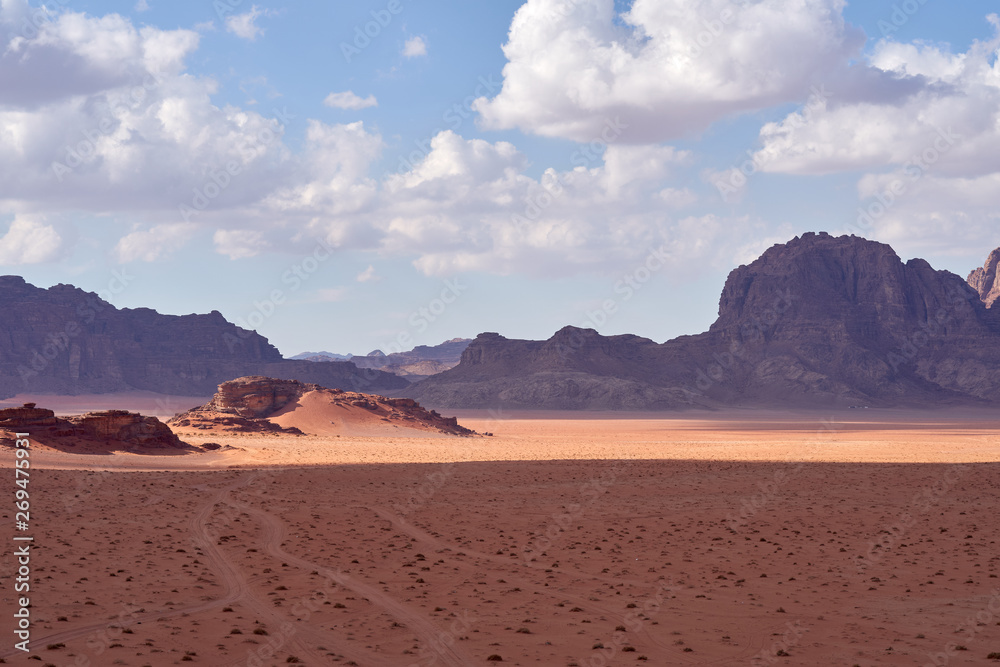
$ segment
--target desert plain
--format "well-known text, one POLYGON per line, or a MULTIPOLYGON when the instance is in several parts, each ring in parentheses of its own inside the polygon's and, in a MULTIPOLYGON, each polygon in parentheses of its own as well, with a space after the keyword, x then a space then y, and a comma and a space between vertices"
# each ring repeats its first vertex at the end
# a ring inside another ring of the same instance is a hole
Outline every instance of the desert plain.
MULTIPOLYGON (((824 412, 742 411, 634 414, 458 411, 459 423, 487 436, 446 436, 385 426, 306 436, 175 431, 186 443, 218 443, 218 450, 198 453, 69 453, 37 445, 31 453, 31 653, 14 650, 15 562, 10 545, 3 559, 5 642, 0 651, 4 663, 49 666, 273 665, 454 666, 498 664, 585 667, 604 665, 981 665, 1000 649, 1000 435, 1000 417, 988 410, 914 411, 879 409, 824 412)), ((150 396, 117 397, 113 406, 157 412, 150 396)), ((63 414, 99 406, 78 397, 59 404, 43 403, 63 414)), ((6 484, 14 489, 14 455, 3 449, 6 484)), ((12 498, 2 512, 12 546, 14 508, 12 498)))

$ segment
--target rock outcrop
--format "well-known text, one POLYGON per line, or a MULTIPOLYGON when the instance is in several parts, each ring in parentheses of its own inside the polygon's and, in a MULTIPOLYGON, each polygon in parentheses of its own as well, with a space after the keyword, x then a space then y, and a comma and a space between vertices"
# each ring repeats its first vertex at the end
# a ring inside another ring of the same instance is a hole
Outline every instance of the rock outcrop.
POLYGON ((374 369, 361 370, 347 361, 319 365, 303 361, 283 360, 278 350, 259 334, 235 326, 216 311, 204 315, 166 316, 147 308, 119 309, 93 294, 63 283, 43 290, 14 275, 0 278, 0 381, 0 398, 23 393, 46 393, 68 395, 144 390, 175 395, 211 395, 219 383, 234 377, 257 374, 325 384, 354 390, 386 391, 407 386, 406 380, 374 369))
POLYGON ((957 275, 935 269, 919 258, 903 263, 889 246, 852 236, 835 238, 822 233, 809 234, 769 249, 755 262, 732 271, 721 294, 718 319, 705 334, 685 336, 660 344, 634 335, 602 336, 593 330, 565 327, 547 341, 509 340, 495 333, 481 334, 465 351, 457 367, 414 384, 405 394, 437 407, 585 409, 641 410, 733 406, 802 407, 808 406, 986 404, 1000 402, 1000 311, 987 310, 977 293, 957 275))
POLYGON ((990 253, 984 266, 976 269, 969 274, 967 281, 971 287, 977 291, 987 308, 991 308, 1000 296, 1000 275, 998 275, 998 265, 1000 265, 1000 247, 990 253))
POLYGON ((237 433, 285 433, 298 435, 316 434, 310 426, 319 424, 325 435, 338 420, 349 427, 352 423, 375 420, 406 429, 430 430, 453 435, 473 435, 473 431, 459 425, 456 418, 444 417, 434 411, 427 411, 414 400, 407 398, 391 398, 380 395, 331 389, 317 384, 257 376, 249 376, 221 383, 211 401, 177 416, 167 423, 179 429, 215 430, 237 433), (281 416, 307 404, 305 420, 287 419, 282 421, 281 416))
POLYGON ((114 450, 184 450, 193 449, 178 439, 167 425, 155 418, 122 410, 92 412, 77 416, 56 417, 52 410, 36 408, 34 403, 29 403, 19 408, 0 409, 0 430, 7 432, 5 440, 11 440, 15 432, 24 431, 29 433, 33 441, 65 451, 78 451, 83 449, 114 450))

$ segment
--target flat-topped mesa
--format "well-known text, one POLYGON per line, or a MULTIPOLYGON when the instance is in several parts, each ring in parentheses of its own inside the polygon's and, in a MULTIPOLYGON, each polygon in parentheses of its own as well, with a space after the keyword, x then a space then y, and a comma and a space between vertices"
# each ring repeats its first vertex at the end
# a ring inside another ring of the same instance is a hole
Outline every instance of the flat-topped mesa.
POLYGON ((45 426, 53 426, 58 422, 53 410, 34 407, 36 403, 26 403, 21 407, 0 409, 0 429, 9 429, 45 426))
POLYGON ((209 402, 177 416, 168 422, 171 426, 183 429, 216 430, 240 433, 274 433, 323 435, 340 424, 382 422, 398 428, 440 431, 445 434, 471 435, 475 432, 459 425, 454 417, 449 418, 423 408, 412 398, 391 398, 381 395, 327 388, 317 384, 258 376, 246 376, 220 384, 216 393, 209 402))

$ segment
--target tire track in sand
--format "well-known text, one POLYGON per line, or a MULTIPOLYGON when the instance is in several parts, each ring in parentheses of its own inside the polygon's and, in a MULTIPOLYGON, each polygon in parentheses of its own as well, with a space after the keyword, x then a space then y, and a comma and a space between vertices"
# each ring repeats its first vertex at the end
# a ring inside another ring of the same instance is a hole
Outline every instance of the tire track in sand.
POLYGON ((263 547, 273 556, 303 569, 316 570, 326 577, 347 589, 351 590, 387 612, 413 630, 440 659, 445 664, 454 667, 466 667, 478 661, 456 645, 447 645, 438 639, 445 633, 423 614, 412 609, 375 587, 357 580, 345 573, 331 570, 325 566, 288 553, 281 547, 285 526, 279 518, 262 510, 238 501, 230 501, 232 505, 245 512, 260 519, 262 523, 269 525, 263 547))

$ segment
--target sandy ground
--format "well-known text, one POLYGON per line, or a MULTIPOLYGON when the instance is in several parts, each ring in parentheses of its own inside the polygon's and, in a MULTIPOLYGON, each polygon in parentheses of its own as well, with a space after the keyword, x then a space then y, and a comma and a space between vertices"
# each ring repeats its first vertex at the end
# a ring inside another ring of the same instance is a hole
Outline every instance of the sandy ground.
MULTIPOLYGON (((464 413, 459 422, 493 437, 278 437, 181 434, 192 443, 212 441, 239 449, 185 456, 72 455, 40 450, 33 452, 31 585, 34 661, 12 649, 15 563, 9 548, 2 561, 5 637, 0 654, 8 664, 47 665, 453 665, 502 664, 525 665, 979 665, 1000 648, 1000 511, 1000 418, 989 412, 916 413, 867 410, 825 415, 739 412, 627 417, 464 413)), ((7 493, 8 542, 13 534, 14 500, 7 493)), ((6 449, 2 461, 13 489, 13 455, 6 449)))

